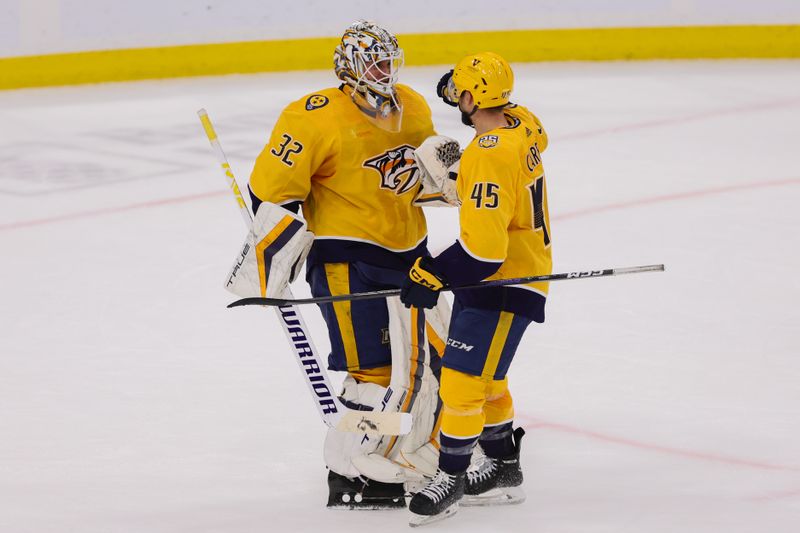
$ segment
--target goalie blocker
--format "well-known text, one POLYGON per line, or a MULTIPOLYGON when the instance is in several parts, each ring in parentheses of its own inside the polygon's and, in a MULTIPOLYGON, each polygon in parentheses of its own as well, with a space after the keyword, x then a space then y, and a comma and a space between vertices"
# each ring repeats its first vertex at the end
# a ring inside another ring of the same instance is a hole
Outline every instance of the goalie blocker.
POLYGON ((307 224, 300 216, 275 204, 265 202, 259 207, 245 241, 226 279, 225 288, 234 294, 242 297, 257 295, 264 297, 278 296, 283 294, 288 284, 295 280, 308 254, 314 239, 314 234, 306 230, 307 224))

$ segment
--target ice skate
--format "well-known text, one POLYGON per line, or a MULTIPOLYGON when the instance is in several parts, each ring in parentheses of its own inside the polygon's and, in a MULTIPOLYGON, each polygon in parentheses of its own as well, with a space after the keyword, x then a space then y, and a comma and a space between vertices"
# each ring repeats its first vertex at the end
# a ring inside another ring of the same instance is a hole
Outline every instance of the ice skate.
POLYGON ((439 469, 433 479, 419 492, 414 495, 408 505, 411 512, 410 526, 415 527, 433 523, 452 516, 458 511, 458 503, 464 494, 465 478, 465 473, 450 474, 439 469))
POLYGON ((484 457, 482 462, 467 472, 464 497, 461 501, 462 506, 484 506, 518 504, 523 502, 526 497, 521 485, 523 480, 523 476, 519 460, 521 439, 525 433, 523 428, 518 428, 513 432, 514 446, 514 452, 509 456, 502 458, 496 458, 484 457))

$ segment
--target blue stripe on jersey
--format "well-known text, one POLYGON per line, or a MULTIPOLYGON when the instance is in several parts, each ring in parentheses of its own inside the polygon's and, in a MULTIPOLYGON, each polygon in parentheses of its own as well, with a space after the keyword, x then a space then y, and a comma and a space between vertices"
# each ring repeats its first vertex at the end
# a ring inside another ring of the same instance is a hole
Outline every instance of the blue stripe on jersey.
MULTIPOLYGON (((524 289, 511 287, 490 287, 492 288, 461 290, 454 291, 455 297, 463 306, 483 309, 507 311, 524 316, 538 323, 544 322, 545 316, 544 310, 546 298, 538 293, 524 289)), ((482 281, 496 272, 500 268, 501 263, 481 261, 468 254, 463 248, 460 242, 456 242, 434 259, 435 268, 443 276, 447 283, 454 286, 472 284, 482 281)))
POLYGON ((489 262, 476 259, 465 251, 460 242, 457 241, 434 259, 435 268, 444 278, 448 284, 454 286, 472 284, 476 283, 494 274, 501 266, 503 262, 489 262))
MULTIPOLYGON (((258 209, 263 202, 262 200, 255 195, 248 184, 248 189, 251 200, 252 212, 254 216, 257 213, 258 209)), ((297 201, 290 202, 281 206, 282 207, 298 215, 303 202, 297 201)))
POLYGON ((405 252, 394 252, 373 244, 342 239, 316 239, 313 244, 307 260, 309 266, 314 264, 347 262, 352 263, 360 262, 378 267, 396 270, 406 274, 418 256, 428 255, 427 246, 427 239, 423 240, 416 248, 405 252))
POLYGON ((248 184, 248 189, 251 200, 252 210, 254 216, 257 213, 258 209, 263 202, 262 200, 255 195, 248 184))

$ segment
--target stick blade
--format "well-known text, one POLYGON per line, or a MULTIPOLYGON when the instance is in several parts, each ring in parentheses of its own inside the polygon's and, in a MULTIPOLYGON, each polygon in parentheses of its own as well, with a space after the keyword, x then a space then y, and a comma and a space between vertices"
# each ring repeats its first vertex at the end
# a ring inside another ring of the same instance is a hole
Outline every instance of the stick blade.
POLYGON ((456 502, 437 515, 420 515, 412 512, 409 521, 409 526, 413 528, 419 527, 434 523, 454 516, 458 511, 460 503, 456 502))
POLYGON ((227 305, 227 308, 231 308, 245 306, 251 306, 255 305, 262 306, 275 306, 279 307, 287 305, 291 303, 290 300, 275 298, 249 297, 237 300, 227 305))

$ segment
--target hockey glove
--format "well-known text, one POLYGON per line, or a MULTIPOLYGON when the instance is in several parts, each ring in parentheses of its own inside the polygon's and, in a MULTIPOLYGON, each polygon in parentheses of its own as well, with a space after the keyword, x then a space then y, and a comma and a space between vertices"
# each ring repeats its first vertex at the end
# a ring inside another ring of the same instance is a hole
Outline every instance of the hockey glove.
POLYGON ((453 71, 452 69, 442 76, 437 85, 437 95, 447 104, 454 107, 458 107, 458 100, 456 96, 454 100, 455 87, 452 82, 453 71))
POLYGON ((414 157, 420 170, 420 179, 421 187, 414 201, 414 205, 421 206, 461 206, 456 187, 456 182, 461 151, 458 142, 454 139, 444 136, 430 136, 414 152, 414 157))
POLYGON ((426 309, 430 309, 436 306, 440 290, 444 287, 445 282, 441 275, 436 271, 431 257, 426 256, 417 258, 401 288, 400 300, 407 307, 414 307, 426 309))
POLYGON ((307 224, 301 217, 275 204, 268 202, 262 202, 255 215, 252 226, 243 246, 226 278, 225 288, 240 297, 260 296, 265 297, 282 297, 289 283, 295 280, 310 250, 314 239, 314 234, 306 230, 307 224))

